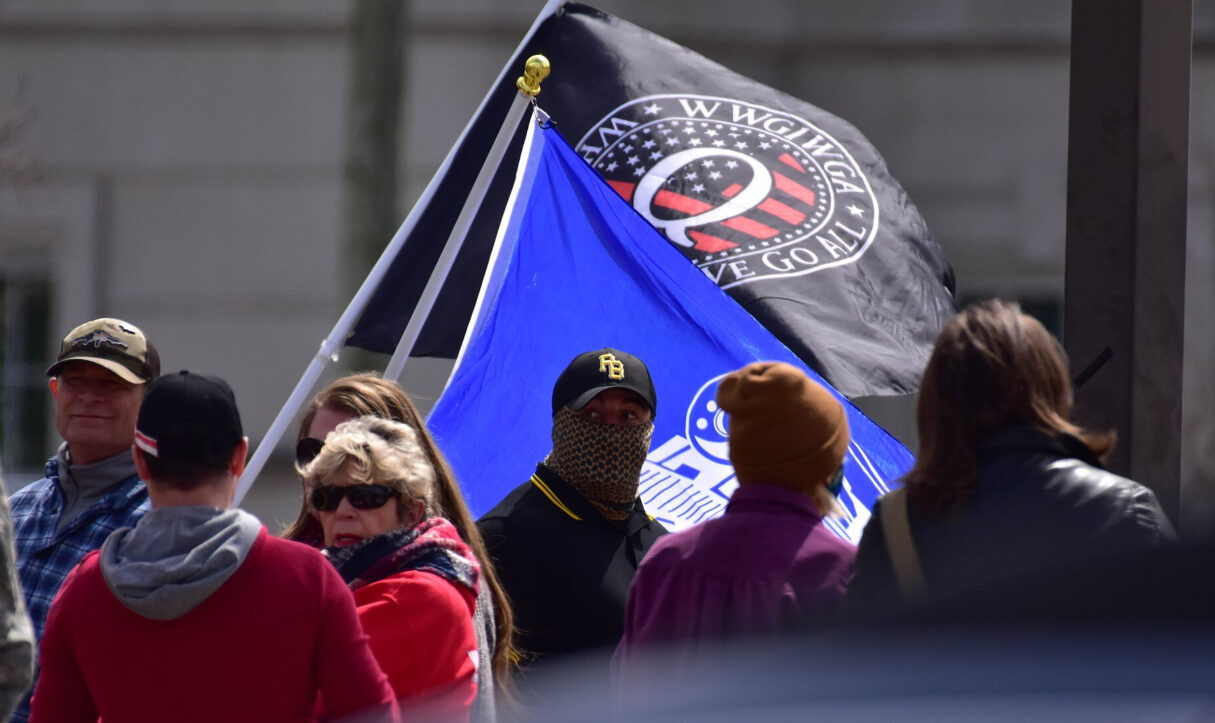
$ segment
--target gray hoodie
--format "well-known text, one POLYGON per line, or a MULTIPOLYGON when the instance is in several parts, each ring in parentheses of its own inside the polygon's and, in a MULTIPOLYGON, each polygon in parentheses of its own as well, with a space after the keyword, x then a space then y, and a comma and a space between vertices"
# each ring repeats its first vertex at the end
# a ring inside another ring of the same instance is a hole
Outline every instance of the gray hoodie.
POLYGON ((192 506, 152 509, 135 526, 117 530, 106 539, 101 548, 100 567, 108 587, 125 606, 145 618, 163 620, 178 618, 204 602, 240 567, 263 528, 257 518, 241 510, 222 510, 209 507, 192 506))

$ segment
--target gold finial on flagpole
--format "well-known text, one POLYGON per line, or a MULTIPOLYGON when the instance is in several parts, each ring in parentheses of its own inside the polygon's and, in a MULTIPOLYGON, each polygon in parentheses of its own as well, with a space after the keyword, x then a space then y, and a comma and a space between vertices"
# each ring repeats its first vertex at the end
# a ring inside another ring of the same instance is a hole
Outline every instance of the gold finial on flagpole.
POLYGON ((533 55, 527 59, 523 76, 517 78, 516 85, 519 91, 533 99, 540 93, 540 84, 550 73, 550 63, 544 55, 533 55))

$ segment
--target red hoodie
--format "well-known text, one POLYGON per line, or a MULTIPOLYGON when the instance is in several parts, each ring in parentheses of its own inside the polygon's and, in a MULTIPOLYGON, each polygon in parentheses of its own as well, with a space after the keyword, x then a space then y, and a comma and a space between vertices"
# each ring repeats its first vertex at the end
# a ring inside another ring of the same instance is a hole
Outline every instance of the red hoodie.
POLYGON ((318 691, 335 717, 377 706, 393 707, 393 695, 361 629, 349 591, 333 567, 313 548, 268 536, 263 527, 243 563, 211 596, 181 617, 154 621, 131 611, 111 593, 100 569, 97 552, 90 553, 66 579, 52 606, 40 650, 41 674, 33 699, 31 722, 113 721, 159 723, 163 721, 312 721, 318 691))

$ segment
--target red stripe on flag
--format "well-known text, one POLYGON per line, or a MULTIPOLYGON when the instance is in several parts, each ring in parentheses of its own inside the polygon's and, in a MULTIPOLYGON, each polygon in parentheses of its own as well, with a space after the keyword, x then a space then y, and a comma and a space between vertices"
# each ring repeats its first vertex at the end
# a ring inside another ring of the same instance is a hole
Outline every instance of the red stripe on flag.
POLYGON ((806 169, 791 156, 786 153, 779 156, 778 160, 795 169, 804 174, 806 169))
POLYGON ((800 224, 807 218, 805 214, 791 207, 772 198, 768 198, 757 207, 759 209, 779 218, 787 223, 794 225, 800 224))
POLYGON ((759 222, 750 219, 743 216, 737 216, 722 222, 722 225, 756 238, 763 239, 770 238, 779 234, 779 231, 759 222))
POLYGON ((607 183, 625 200, 631 202, 633 193, 637 184, 621 181, 608 180, 607 183))
POLYGON ((666 190, 661 190, 654 196, 654 205, 678 211, 690 215, 702 213, 711 209, 710 205, 704 202, 666 190))
POLYGON ((695 250, 710 253, 718 252, 736 247, 738 245, 732 242, 698 231, 690 230, 687 235, 695 241, 695 250))
POLYGON ((816 197, 814 191, 801 185, 789 178, 779 173, 774 172, 773 175, 776 187, 780 190, 798 199, 811 206, 815 205, 816 197))
MULTIPOLYGON (((654 198, 654 205, 681 212, 690 216, 706 212, 712 209, 711 205, 702 201, 669 191, 664 190, 658 192, 654 198)), ((779 234, 779 231, 759 222, 740 216, 723 221, 722 225, 753 237, 763 239, 770 238, 779 234)), ((730 244, 728 248, 738 245, 718 238, 706 235, 707 243, 715 246, 718 242, 730 244)), ((698 242, 696 249, 708 251, 710 249, 701 249, 698 242)))
POLYGON ((741 190, 742 190, 742 186, 736 183, 729 186, 720 193, 727 198, 731 198, 735 195, 741 190))

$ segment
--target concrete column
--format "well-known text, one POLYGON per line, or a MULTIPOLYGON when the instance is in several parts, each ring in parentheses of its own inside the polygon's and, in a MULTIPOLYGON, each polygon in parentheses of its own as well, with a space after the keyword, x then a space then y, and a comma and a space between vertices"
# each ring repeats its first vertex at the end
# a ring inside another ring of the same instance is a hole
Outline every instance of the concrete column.
POLYGON ((1077 392, 1077 419, 1087 427, 1116 429, 1121 439, 1109 465, 1112 470, 1142 482, 1154 490, 1171 519, 1178 521, 1180 505, 1183 334, 1184 324, 1188 129, 1193 0, 1073 0, 1069 138, 1064 340, 1075 374, 1086 368, 1108 348, 1113 355, 1077 392))

